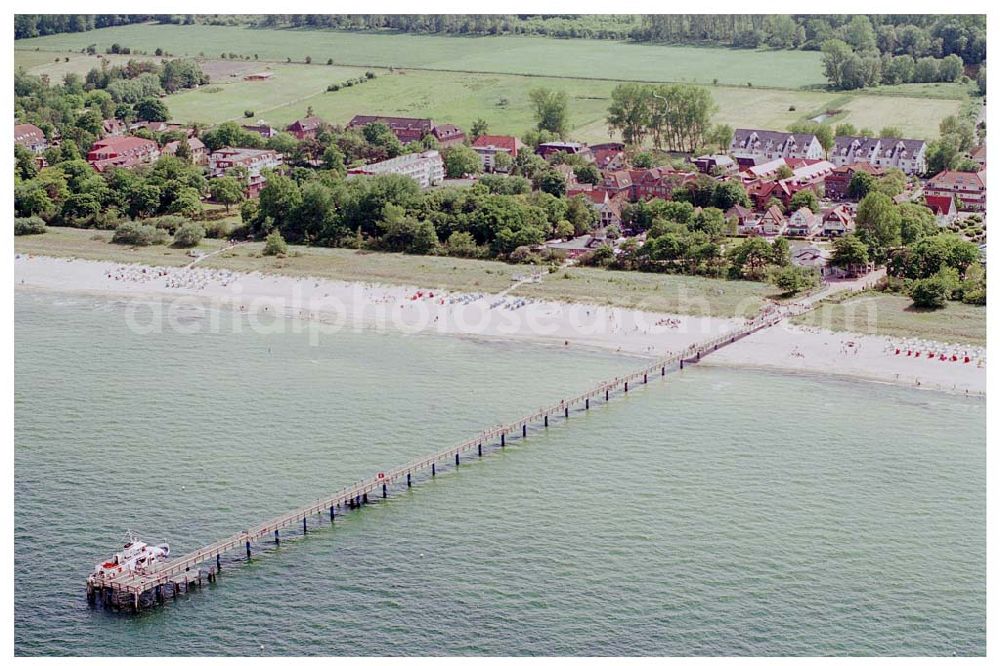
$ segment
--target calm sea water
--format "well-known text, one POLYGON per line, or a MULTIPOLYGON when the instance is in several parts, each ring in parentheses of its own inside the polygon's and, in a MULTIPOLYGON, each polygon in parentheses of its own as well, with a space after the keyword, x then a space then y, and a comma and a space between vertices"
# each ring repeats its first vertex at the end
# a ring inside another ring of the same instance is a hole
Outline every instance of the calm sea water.
MULTIPOLYGON (((632 368, 636 361, 573 350, 391 334, 332 333, 311 346, 306 333, 233 333, 233 315, 221 314, 220 332, 194 336, 171 332, 136 335, 126 325, 125 304, 111 300, 22 292, 16 293, 15 648, 18 655, 985 655, 985 402, 901 388, 722 369, 692 368, 488 455, 329 524, 317 519, 307 537, 290 534, 249 563, 228 564, 218 584, 138 615, 88 608, 82 582, 95 563, 118 547, 127 527, 181 552, 247 527, 377 471, 449 445, 488 424, 505 420, 632 368)), ((210 315, 194 310, 182 315, 196 325, 210 315)))

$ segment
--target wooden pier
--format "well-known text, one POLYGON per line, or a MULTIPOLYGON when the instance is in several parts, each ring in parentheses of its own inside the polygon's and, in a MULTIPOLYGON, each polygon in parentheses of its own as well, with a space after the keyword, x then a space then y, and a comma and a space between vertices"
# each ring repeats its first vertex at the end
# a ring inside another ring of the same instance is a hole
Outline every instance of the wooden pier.
POLYGON ((775 313, 754 320, 741 328, 719 335, 707 341, 661 359, 630 374, 602 382, 588 391, 539 409, 514 422, 490 428, 448 449, 420 458, 345 487, 329 497, 317 500, 296 510, 266 521, 162 564, 154 573, 138 574, 127 571, 87 585, 88 599, 107 607, 138 610, 201 587, 205 582, 214 582, 222 569, 222 555, 234 551, 244 551, 246 560, 251 560, 255 548, 266 542, 280 543, 281 530, 290 526, 299 526, 307 533, 309 517, 320 516, 332 523, 341 512, 361 507, 378 497, 386 497, 390 488, 403 483, 410 487, 418 474, 433 476, 450 466, 459 466, 464 456, 482 457, 485 446, 503 447, 514 438, 527 439, 531 428, 548 427, 551 417, 568 419, 573 412, 583 411, 646 383, 653 377, 684 369, 685 365, 696 363, 709 354, 780 321, 784 315, 775 313))

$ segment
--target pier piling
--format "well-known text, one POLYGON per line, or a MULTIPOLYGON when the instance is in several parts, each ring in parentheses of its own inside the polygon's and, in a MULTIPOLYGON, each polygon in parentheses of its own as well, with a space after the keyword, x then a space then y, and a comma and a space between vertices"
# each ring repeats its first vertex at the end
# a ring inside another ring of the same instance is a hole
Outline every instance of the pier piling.
POLYGON ((382 485, 382 496, 383 498, 387 498, 387 486, 384 482, 382 485))
POLYGON ((250 542, 248 539, 246 542, 246 552, 247 560, 251 560, 251 547, 250 542))
POLYGON ((307 527, 307 518, 303 517, 302 521, 303 529, 303 534, 307 533, 308 528, 307 527))
POLYGON ((455 453, 455 465, 456 467, 460 465, 460 455, 459 453, 455 453))

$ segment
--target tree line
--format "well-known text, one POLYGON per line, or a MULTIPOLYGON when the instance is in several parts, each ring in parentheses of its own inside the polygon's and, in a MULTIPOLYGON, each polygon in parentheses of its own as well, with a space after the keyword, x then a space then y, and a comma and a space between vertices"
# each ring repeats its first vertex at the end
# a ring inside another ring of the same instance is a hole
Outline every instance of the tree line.
POLYGON ((83 32, 101 28, 138 23, 142 23, 163 18, 159 15, 141 14, 100 14, 96 15, 78 14, 15 14, 14 25, 15 39, 21 39, 63 33, 83 32))
MULTIPOLYGON (((908 83, 919 83, 956 82, 964 76, 964 61, 954 53, 941 58, 930 56, 915 58, 909 54, 893 55, 872 50, 857 51, 844 41, 837 39, 825 41, 822 48, 824 73, 831 87, 840 90, 849 90, 870 87, 908 83)), ((985 66, 983 66, 981 80, 976 78, 985 93, 985 66)))
POLYGON ((610 39, 650 42, 710 44, 729 47, 819 50, 828 39, 839 39, 860 52, 875 50, 881 55, 942 58, 953 53, 972 66, 986 59, 986 24, 984 15, 841 15, 729 14, 719 15, 685 14, 626 15, 462 14, 284 14, 224 16, 214 15, 138 15, 15 15, 15 39, 141 22, 179 23, 238 24, 272 28, 288 27, 357 30, 386 30, 412 33, 478 35, 524 34, 568 38, 610 39))

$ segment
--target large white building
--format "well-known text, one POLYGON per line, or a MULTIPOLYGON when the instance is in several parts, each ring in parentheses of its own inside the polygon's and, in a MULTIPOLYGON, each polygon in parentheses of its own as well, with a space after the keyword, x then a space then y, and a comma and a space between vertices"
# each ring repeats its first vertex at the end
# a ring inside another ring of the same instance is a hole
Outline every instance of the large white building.
POLYGON ((282 166, 282 158, 281 154, 273 150, 224 147, 211 153, 209 157, 209 176, 214 178, 226 175, 233 175, 233 170, 241 166, 246 172, 247 179, 246 186, 246 194, 251 197, 256 196, 266 183, 266 178, 261 171, 265 169, 276 169, 282 166))
POLYGON ((836 138, 834 145, 830 152, 829 161, 838 167, 859 163, 865 163, 882 168, 897 167, 908 175, 922 174, 926 169, 926 142, 922 140, 841 136, 836 138))
POLYGON ((348 173, 353 176, 364 175, 397 174, 403 175, 414 179, 422 189, 438 183, 444 179, 445 175, 444 163, 438 151, 433 150, 403 155, 383 161, 351 169, 348 173))
POLYGON ((730 147, 730 152, 734 158, 752 158, 759 163, 782 158, 813 159, 822 159, 824 155, 823 148, 814 134, 791 133, 765 130, 737 129, 730 147))

